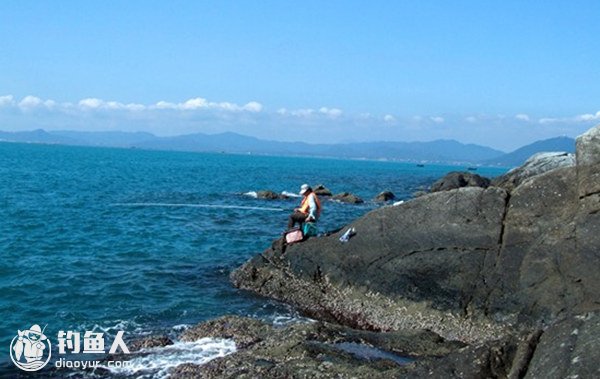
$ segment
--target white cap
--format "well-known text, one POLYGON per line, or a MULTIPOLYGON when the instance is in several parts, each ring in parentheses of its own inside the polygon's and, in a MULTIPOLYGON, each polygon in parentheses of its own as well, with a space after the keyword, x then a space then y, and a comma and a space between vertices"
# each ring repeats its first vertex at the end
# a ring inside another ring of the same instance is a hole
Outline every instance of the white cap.
POLYGON ((311 187, 307 184, 303 184, 301 187, 300 191, 300 195, 304 195, 310 188, 311 187))

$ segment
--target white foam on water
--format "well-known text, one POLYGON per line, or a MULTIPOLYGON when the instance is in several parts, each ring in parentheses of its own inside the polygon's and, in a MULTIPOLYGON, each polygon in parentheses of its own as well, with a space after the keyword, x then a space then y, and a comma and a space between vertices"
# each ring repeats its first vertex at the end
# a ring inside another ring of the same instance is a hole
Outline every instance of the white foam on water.
POLYGON ((227 205, 205 204, 181 203, 114 203, 110 206, 131 207, 164 207, 179 208, 183 207, 196 208, 205 208, 228 209, 252 210, 271 211, 276 211, 280 212, 285 211, 281 208, 263 207, 241 206, 227 205))
POLYGON ((171 328, 175 331, 182 331, 186 330, 190 328, 190 325, 188 324, 179 324, 174 326, 171 328))
POLYGON ((291 197, 298 198, 302 196, 298 194, 293 192, 284 191, 280 194, 284 195, 288 197, 291 197))
POLYGON ((182 364, 189 363, 201 365, 217 358, 229 355, 237 351, 235 343, 232 339, 203 338, 194 342, 178 342, 169 346, 145 349, 140 350, 141 355, 128 361, 127 367, 115 367, 101 366, 114 374, 127 375, 138 375, 142 377, 149 375, 154 378, 166 378, 169 374, 169 370, 182 364))
POLYGON ((258 193, 255 191, 252 191, 248 192, 242 194, 245 196, 250 196, 248 197, 258 198, 258 193))

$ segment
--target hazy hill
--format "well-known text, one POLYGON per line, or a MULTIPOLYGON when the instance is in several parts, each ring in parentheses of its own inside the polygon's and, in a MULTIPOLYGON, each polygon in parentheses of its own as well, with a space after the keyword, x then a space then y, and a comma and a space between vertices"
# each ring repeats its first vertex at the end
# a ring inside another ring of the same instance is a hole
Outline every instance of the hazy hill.
POLYGON ((528 158, 537 153, 542 152, 563 152, 575 153, 575 140, 568 137, 557 137, 549 139, 538 141, 520 148, 512 152, 496 158, 485 161, 484 163, 490 165, 496 165, 509 167, 522 165, 528 158))
POLYGON ((476 163, 494 159, 503 156, 503 152, 491 148, 473 144, 465 144, 452 140, 440 140, 428 142, 378 142, 331 144, 312 144, 297 142, 284 142, 263 140, 234 133, 224 133, 211 135, 199 133, 169 137, 159 137, 149 133, 101 132, 52 131, 37 130, 30 132, 0 133, 0 139, 15 142, 54 143, 76 145, 128 147, 162 150, 239 153, 278 155, 292 155, 395 160, 453 163, 476 163))
POLYGON ((306 155, 349 158, 382 159, 420 161, 453 162, 476 162, 497 157, 503 154, 503 152, 486 147, 471 144, 467 145, 451 140, 441 140, 429 142, 380 142, 337 144, 315 144, 269 141, 240 135, 233 133, 224 133, 215 135, 195 134, 163 138, 155 138, 135 145, 138 147, 155 149, 199 151, 221 151, 235 153, 274 154, 293 155, 306 155))

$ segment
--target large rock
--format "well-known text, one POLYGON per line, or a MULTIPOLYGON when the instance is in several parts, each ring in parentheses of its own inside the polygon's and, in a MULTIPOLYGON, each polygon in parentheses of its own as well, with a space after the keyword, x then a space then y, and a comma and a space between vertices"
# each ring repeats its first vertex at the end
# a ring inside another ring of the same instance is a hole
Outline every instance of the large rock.
POLYGON ((394 194, 390 191, 384 191, 380 193, 374 198, 374 201, 379 202, 385 202, 393 200, 396 198, 394 194))
POLYGON ((600 335, 600 314, 593 313, 575 317, 571 317, 548 328, 541 337, 529 364, 525 378, 600 378, 600 351, 599 347, 600 335))
POLYGON ((334 198, 331 199, 336 200, 345 203, 355 204, 359 204, 364 202, 361 198, 356 195, 347 192, 343 192, 332 197, 334 198))
MULTIPOLYGON (((595 314, 600 310, 600 181, 599 126, 577 139, 577 167, 565 163, 562 167, 540 164, 536 170, 524 168, 505 185, 508 190, 494 186, 487 188, 469 187, 429 194, 394 207, 384 207, 371 212, 348 225, 335 234, 286 247, 277 243, 231 274, 235 285, 294 305, 313 318, 334 321, 360 329, 379 331, 393 331, 409 329, 428 329, 445 338, 469 342, 468 354, 449 355, 438 362, 441 366, 423 364, 419 376, 506 377, 564 377, 570 375, 597 377, 593 364, 600 339, 596 315, 586 322, 584 338, 575 344, 567 338, 567 328, 573 333, 586 313, 595 314), (356 235, 344 244, 337 239, 349 227, 356 229, 356 235), (568 357, 552 352, 569 345, 578 355, 568 357), (510 339, 522 332, 531 335, 524 343, 510 339), (540 338, 536 331, 548 328, 540 338), (587 366, 578 368, 582 358, 587 366), (491 341, 506 341, 499 345, 491 341), (465 375, 455 374, 464 369, 465 375)), ((539 157, 528 162, 540 162, 539 157)))
POLYGON ((507 173, 493 180, 491 184, 505 189, 511 191, 517 187, 527 179, 558 168, 567 167, 571 167, 575 165, 575 155, 564 152, 543 152, 534 155, 527 160, 522 166, 513 169, 507 173))
POLYGON ((288 199, 288 196, 281 194, 268 190, 263 190, 255 192, 257 193, 256 197, 259 199, 273 200, 288 199))
POLYGON ((599 300, 600 286, 599 264, 600 260, 600 125, 577 138, 576 142, 577 168, 577 180, 579 203, 579 207, 575 221, 576 234, 575 239, 577 246, 577 253, 571 257, 572 264, 577 268, 573 273, 581 287, 584 299, 592 303, 585 309, 594 309, 599 300))
POLYGON ((324 197, 328 197, 332 196, 332 192, 322 184, 319 184, 313 188, 313 192, 319 196, 324 197))
POLYGON ((345 229, 328 237, 318 238, 290 246, 283 252, 276 243, 273 248, 256 257, 231 275, 236 285, 296 305, 313 317, 340 322, 359 328, 377 330, 388 330, 410 325, 416 328, 428 328, 448 338, 460 338, 470 340, 497 335, 498 329, 483 322, 476 328, 471 320, 465 323, 451 315, 471 312, 473 303, 484 303, 488 291, 481 275, 488 255, 497 256, 507 198, 505 190, 494 188, 485 189, 470 187, 428 195, 395 207, 385 207, 374 211, 348 225, 355 228, 357 234, 346 244, 340 243, 338 239, 345 229))
POLYGON ((434 183, 431 188, 431 192, 446 191, 466 187, 476 187, 487 188, 490 184, 490 180, 477 174, 466 172, 451 172, 442 178, 434 183))

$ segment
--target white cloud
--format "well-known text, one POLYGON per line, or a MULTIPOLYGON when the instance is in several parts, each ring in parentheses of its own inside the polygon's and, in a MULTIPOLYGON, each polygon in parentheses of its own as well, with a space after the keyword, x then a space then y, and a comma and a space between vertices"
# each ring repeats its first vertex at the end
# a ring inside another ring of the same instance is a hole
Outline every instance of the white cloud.
POLYGON ((87 98, 79 101, 78 104, 80 108, 87 110, 96 110, 100 109, 107 110, 118 110, 141 111, 147 108, 145 105, 133 103, 126 104, 114 101, 105 101, 101 99, 95 98, 87 98))
POLYGON ((96 98, 87 98, 79 101, 78 105, 83 108, 85 108, 96 109, 102 107, 103 103, 105 103, 101 100, 96 98))
POLYGON ((589 123, 597 121, 600 121, 600 110, 594 114, 591 113, 578 115, 572 117, 556 118, 549 117, 541 118, 537 121, 541 124, 563 123, 564 124, 585 123, 589 123))
POLYGON ((577 121, 584 122, 595 121, 600 120, 600 111, 599 111, 594 114, 584 114, 576 116, 575 119, 577 121))
POLYGON ((477 117, 471 116, 469 116, 465 118, 466 121, 470 123, 474 123, 478 121, 477 117))
POLYGON ((313 109, 297 109, 299 110, 294 110, 290 111, 290 114, 293 116, 305 118, 312 116, 315 112, 315 110, 313 109))
POLYGON ((259 103, 255 101, 251 101, 243 106, 243 110, 256 113, 261 112, 263 108, 262 104, 259 103))
POLYGON ((305 118, 303 119, 315 118, 319 116, 323 116, 332 119, 338 119, 343 115, 343 111, 341 109, 335 108, 322 107, 317 110, 310 108, 304 108, 292 110, 289 110, 285 108, 281 108, 276 111, 276 113, 282 116, 290 116, 298 118, 305 118))
POLYGON ((433 121, 435 123, 440 124, 444 122, 446 120, 442 117, 438 116, 433 116, 435 117, 430 117, 431 121, 433 121))
POLYGON ((43 105, 44 103, 40 98, 33 96, 26 96, 19 102, 18 106, 23 110, 29 110, 43 105))
POLYGON ((526 114, 517 114, 516 116, 515 114, 515 119, 522 121, 528 122, 530 121, 530 117, 526 114))
POLYGON ((393 115, 387 114, 383 117, 384 122, 389 123, 393 123, 397 120, 396 119, 393 115))
POLYGON ((253 101, 249 102, 244 105, 240 105, 229 102, 211 102, 204 98, 198 97, 197 98, 193 98, 181 103, 175 103, 163 101, 158 102, 149 108, 161 110, 166 109, 189 111, 204 110, 214 110, 230 112, 239 112, 243 111, 255 113, 258 113, 262 111, 263 107, 259 102, 253 101))
POLYGON ((0 96, 0 107, 5 107, 14 106, 15 104, 14 97, 11 95, 8 95, 4 96, 0 96))
POLYGON ((342 114, 343 113, 342 110, 335 108, 320 107, 319 112, 325 115, 330 118, 334 119, 339 118, 342 114))

